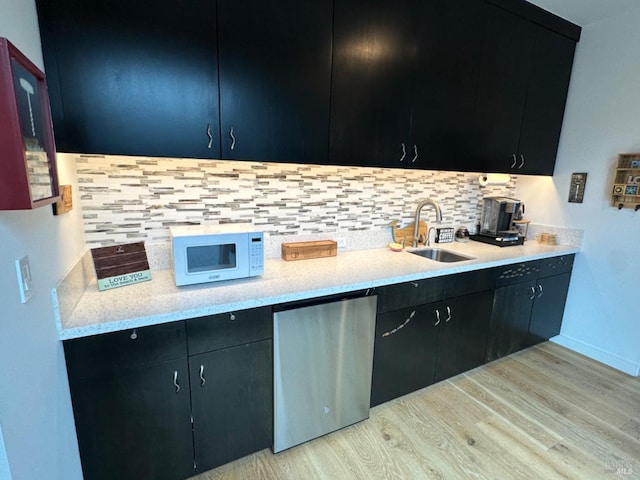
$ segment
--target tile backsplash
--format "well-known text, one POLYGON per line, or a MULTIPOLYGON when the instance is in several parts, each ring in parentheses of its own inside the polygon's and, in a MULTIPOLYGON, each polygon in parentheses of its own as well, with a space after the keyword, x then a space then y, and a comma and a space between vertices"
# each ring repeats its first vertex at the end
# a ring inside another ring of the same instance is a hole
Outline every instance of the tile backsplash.
MULTIPOLYGON (((412 222, 416 205, 420 200, 430 197, 438 201, 442 209, 444 226, 466 225, 473 232, 480 214, 479 206, 482 198, 489 195, 514 196, 517 178, 513 176, 507 185, 480 187, 477 173, 448 172, 401 169, 327 166, 230 161, 87 155, 73 155, 76 162, 79 190, 86 240, 89 247, 138 241, 167 243, 169 225, 197 223, 251 222, 272 237, 291 236, 313 237, 344 232, 380 231, 386 229, 391 221, 398 220, 402 227, 412 222)), ((426 209, 423 213, 427 222, 433 221, 433 211, 426 209)))

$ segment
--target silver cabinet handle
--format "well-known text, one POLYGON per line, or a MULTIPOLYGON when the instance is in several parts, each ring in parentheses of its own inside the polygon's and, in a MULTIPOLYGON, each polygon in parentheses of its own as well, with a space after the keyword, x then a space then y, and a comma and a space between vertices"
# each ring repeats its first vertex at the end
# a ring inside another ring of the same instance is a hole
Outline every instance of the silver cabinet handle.
POLYGON ((401 143, 402 156, 401 156, 399 161, 401 162, 405 159, 406 155, 406 151, 405 144, 403 143, 401 143))
POLYGON ((517 159, 515 154, 512 154, 513 158, 513 162, 510 168, 514 168, 515 167, 517 163, 517 159))
POLYGON ((207 128, 206 132, 209 139, 207 148, 210 149, 212 148, 213 136, 212 138, 211 129, 211 124, 207 124, 207 128))
POLYGON ((530 287, 531 293, 531 297, 530 295, 529 299, 532 300, 536 297, 536 290, 534 286, 530 287))
POLYGON ((400 325, 389 331, 383 333, 381 337, 386 337, 388 336, 396 333, 407 325, 412 319, 415 315, 415 311, 416 310, 412 311, 409 317, 400 325))
POLYGON ((412 285, 416 288, 420 287, 419 286, 419 283, 417 282, 411 282, 412 285))
POLYGON ((232 140, 232 142, 230 148, 232 150, 234 150, 236 142, 236 140, 234 134, 234 128, 232 127, 231 126, 229 134, 232 140))
POLYGON ((234 313, 230 313, 229 316, 229 320, 233 321, 237 318, 236 317, 234 313))
POLYGON ((132 333, 130 335, 130 339, 132 340, 136 340, 138 338, 137 331, 136 329, 133 329, 132 333))
POLYGON ((176 389, 175 392, 178 393, 180 389, 180 386, 178 382, 178 371, 174 371, 173 378, 173 383, 176 389))
POLYGON ((411 162, 412 163, 413 163, 417 160, 418 156, 418 152, 417 145, 414 144, 414 156, 411 162))
POLYGON ((539 292, 537 296, 539 299, 543 294, 543 287, 540 283, 538 286, 538 290, 539 292))
POLYGON ((525 159, 524 155, 520 154, 521 162, 518 168, 519 169, 520 169, 524 166, 525 162, 525 159))
POLYGON ((437 319, 436 324, 435 322, 434 326, 438 326, 441 322, 439 310, 437 308, 435 311, 437 319))
POLYGON ((449 306, 446 307, 448 316, 446 320, 445 321, 447 324, 452 318, 451 311, 449 306))
POLYGON ((201 364, 199 371, 199 375, 201 383, 201 387, 204 387, 206 380, 203 375, 204 369, 204 365, 201 364))

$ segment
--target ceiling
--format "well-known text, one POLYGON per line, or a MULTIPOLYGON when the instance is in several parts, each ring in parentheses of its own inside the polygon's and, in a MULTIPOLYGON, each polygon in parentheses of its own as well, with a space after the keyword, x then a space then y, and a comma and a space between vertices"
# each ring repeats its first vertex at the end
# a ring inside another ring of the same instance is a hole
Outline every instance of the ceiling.
POLYGON ((527 0, 531 3, 539 6, 555 14, 583 27, 593 23, 630 12, 630 11, 640 9, 640 2, 637 0, 527 0))

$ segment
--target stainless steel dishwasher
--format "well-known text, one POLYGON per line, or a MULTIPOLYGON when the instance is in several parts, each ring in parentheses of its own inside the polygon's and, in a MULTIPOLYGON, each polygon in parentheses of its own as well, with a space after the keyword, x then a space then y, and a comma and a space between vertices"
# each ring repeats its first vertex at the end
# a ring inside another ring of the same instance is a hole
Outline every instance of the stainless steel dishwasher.
POLYGON ((286 305, 274 312, 274 453, 278 452, 368 418, 369 414, 376 312, 376 296, 365 296, 363 291, 359 296, 332 297, 320 303, 302 303, 286 305))

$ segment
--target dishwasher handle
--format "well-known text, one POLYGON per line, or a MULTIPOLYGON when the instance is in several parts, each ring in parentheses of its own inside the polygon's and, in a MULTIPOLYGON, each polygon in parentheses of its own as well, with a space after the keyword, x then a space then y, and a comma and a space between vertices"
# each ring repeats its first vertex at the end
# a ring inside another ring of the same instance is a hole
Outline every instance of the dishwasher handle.
POLYGON ((314 306, 337 302, 345 300, 348 300, 370 296, 375 296, 375 287, 367 289, 331 295, 318 298, 316 297, 312 299, 302 300, 281 304, 274 306, 273 313, 278 312, 314 306))

